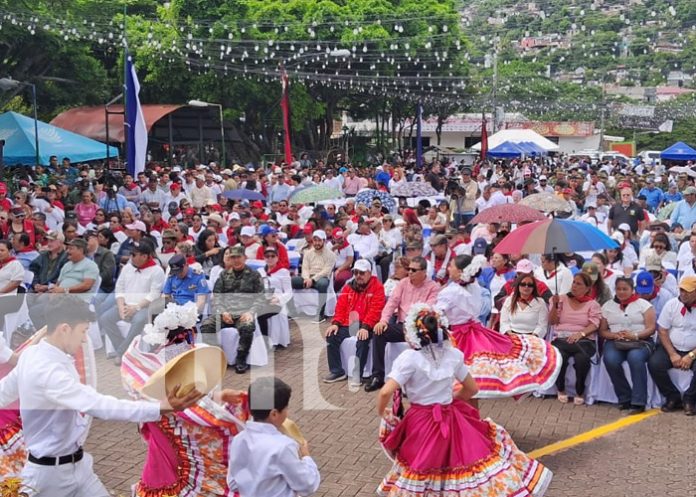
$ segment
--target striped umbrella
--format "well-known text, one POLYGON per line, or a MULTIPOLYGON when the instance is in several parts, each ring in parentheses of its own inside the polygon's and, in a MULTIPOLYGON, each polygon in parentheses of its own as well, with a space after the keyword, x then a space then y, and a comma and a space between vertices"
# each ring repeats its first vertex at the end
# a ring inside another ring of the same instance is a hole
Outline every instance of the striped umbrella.
POLYGON ((578 221, 553 219, 531 223, 517 228, 505 237, 495 248, 495 252, 503 254, 559 254, 580 251, 586 251, 617 248, 618 243, 589 223, 578 221))

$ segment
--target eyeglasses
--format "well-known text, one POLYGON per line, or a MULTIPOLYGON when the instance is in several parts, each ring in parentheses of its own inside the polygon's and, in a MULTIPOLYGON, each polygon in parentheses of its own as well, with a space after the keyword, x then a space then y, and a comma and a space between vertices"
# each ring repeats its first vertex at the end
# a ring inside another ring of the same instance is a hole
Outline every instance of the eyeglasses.
POLYGON ((370 272, 371 271, 367 271, 353 270, 352 273, 357 276, 360 275, 369 274, 370 272))
POLYGON ((409 267, 408 270, 409 273, 413 273, 423 270, 420 268, 415 268, 409 267))
POLYGON ((278 258, 278 255, 274 253, 268 253, 263 255, 265 256, 263 257, 268 258, 278 258))
POLYGON ((517 286, 521 287, 530 288, 534 288, 534 283, 521 283, 517 286))

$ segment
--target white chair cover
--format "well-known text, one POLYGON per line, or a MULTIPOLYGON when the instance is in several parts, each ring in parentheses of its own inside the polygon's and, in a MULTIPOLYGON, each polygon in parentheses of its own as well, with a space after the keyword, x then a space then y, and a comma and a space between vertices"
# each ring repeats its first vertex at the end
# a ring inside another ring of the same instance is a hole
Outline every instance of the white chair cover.
POLYGON ((403 342, 387 342, 385 350, 385 375, 389 374, 392 368, 393 363, 400 354, 406 350, 407 350, 411 347, 407 343, 403 342))
POLYGON ((274 316, 268 320, 268 336, 273 346, 280 345, 286 348, 290 343, 290 329, 288 316, 283 312, 274 316))
MULTIPOLYGON (((221 347, 225 353, 228 365, 234 365, 236 361, 239 339, 238 329, 231 327, 221 329, 218 335, 219 342, 221 347)), ((257 322, 250 351, 247 360, 248 364, 254 366, 266 366, 268 363, 268 352, 257 322)))
MULTIPOLYGON (((351 336, 343 341, 340 348, 341 362, 342 367, 347 375, 355 380, 359 380, 356 378, 352 378, 354 371, 357 372, 357 368, 359 367, 358 360, 356 353, 357 337, 351 336)), ((372 373, 372 340, 365 368, 363 372, 363 377, 370 377, 372 373)))
MULTIPOLYGON (((118 321, 117 326, 124 340, 127 336, 130 328, 130 323, 123 321, 118 321)), ((107 355, 115 353, 115 348, 113 346, 109 337, 105 335, 104 339, 105 351, 107 355)))
MULTIPOLYGON (((295 308, 298 312, 309 316, 313 316, 317 314, 319 302, 319 292, 315 289, 303 289, 301 290, 293 290, 293 301, 295 308)), ((327 291, 327 295, 325 309, 325 316, 334 316, 337 298, 334 288, 334 279, 332 273, 327 291)))
MULTIPOLYGON (((591 382, 589 390, 590 394, 586 398, 588 404, 592 404, 596 402, 606 402, 614 404, 618 404, 618 399, 603 361, 597 366, 592 365, 593 371, 591 377, 591 382)), ((652 408, 661 406, 663 401, 658 389, 648 371, 647 394, 647 408, 652 408)), ((625 361, 622 366, 628 382, 632 385, 629 364, 625 361)))

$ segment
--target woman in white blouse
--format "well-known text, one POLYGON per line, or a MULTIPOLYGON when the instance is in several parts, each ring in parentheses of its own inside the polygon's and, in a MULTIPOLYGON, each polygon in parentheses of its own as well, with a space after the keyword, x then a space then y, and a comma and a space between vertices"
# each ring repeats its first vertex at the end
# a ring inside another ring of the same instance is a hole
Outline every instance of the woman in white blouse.
POLYGON ((283 311, 288 301, 292 299, 292 290, 290 273, 288 269, 279 267, 278 262, 278 253, 276 248, 272 246, 266 246, 264 253, 264 257, 266 265, 258 270, 263 280, 266 291, 267 304, 262 311, 258 313, 257 319, 262 335, 268 336, 268 320, 283 311))
POLYGON ((545 302, 538 293, 536 281, 532 274, 528 274, 517 281, 512 294, 506 298, 501 309, 500 328, 501 333, 533 334, 542 338, 546 335, 548 324, 548 309, 545 302))
POLYGON ((0 240, 0 320, 4 321, 5 315, 15 312, 20 308, 25 295, 17 296, 18 289, 24 280, 25 274, 23 266, 15 257, 11 255, 12 245, 10 241, 6 240, 0 240))
POLYGON ((603 360, 615 390, 621 410, 629 410, 629 414, 636 414, 644 412, 647 401, 647 364, 654 347, 652 337, 656 328, 656 312, 649 302, 638 297, 634 292, 634 281, 628 277, 620 277, 616 279, 615 298, 602 305, 602 318, 599 330, 601 337, 605 339, 603 350, 603 360), (631 385, 627 380, 622 365, 624 361, 628 363, 631 374, 631 385))
POLYGON ((393 260, 394 252, 400 248, 403 242, 403 238, 400 229, 394 226, 394 218, 390 215, 383 215, 381 222, 381 228, 378 233, 379 245, 379 252, 375 259, 376 264, 380 266, 382 283, 385 283, 389 277, 389 271, 393 260))

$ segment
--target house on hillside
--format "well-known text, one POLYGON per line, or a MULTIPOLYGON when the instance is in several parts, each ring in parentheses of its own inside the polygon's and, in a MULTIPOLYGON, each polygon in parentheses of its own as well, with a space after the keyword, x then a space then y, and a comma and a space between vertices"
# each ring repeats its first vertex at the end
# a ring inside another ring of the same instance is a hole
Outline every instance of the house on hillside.
POLYGON ((686 87, 690 87, 693 82, 693 75, 686 73, 682 71, 677 70, 675 71, 670 71, 667 77, 667 85, 681 88, 686 87))

